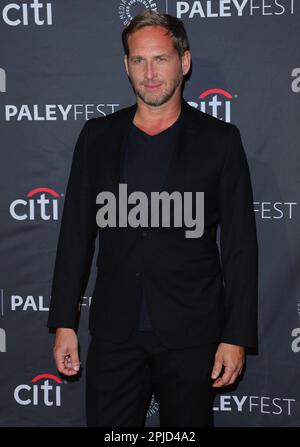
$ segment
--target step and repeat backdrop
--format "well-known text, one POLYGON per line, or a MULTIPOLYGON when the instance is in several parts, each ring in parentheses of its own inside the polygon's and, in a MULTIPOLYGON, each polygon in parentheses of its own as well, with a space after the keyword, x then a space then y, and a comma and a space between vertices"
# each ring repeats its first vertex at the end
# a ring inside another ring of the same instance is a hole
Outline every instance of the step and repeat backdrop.
MULTIPOLYGON (((193 60, 192 74, 184 88, 184 98, 196 108, 239 127, 251 170, 259 245, 259 354, 248 355, 246 372, 237 387, 224 389, 214 400, 215 426, 286 427, 300 426, 300 291, 299 287, 300 239, 300 148, 299 139, 300 117, 300 0, 204 0, 198 1, 154 0, 40 0, 18 1, 0 0, 0 74, 1 212, 0 377, 0 426, 85 426, 85 407, 84 402, 85 368, 77 379, 67 380, 57 372, 52 356, 54 334, 49 332, 46 325, 55 255, 66 186, 75 143, 85 121, 94 117, 107 115, 134 103, 135 99, 124 70, 121 32, 133 16, 147 8, 169 13, 183 20, 188 32, 193 60)), ((79 330, 81 358, 84 366, 89 339, 88 317, 96 271, 95 254, 89 283, 81 302, 81 320, 79 330)), ((159 426, 159 407, 154 394, 147 415, 146 426, 159 426)))

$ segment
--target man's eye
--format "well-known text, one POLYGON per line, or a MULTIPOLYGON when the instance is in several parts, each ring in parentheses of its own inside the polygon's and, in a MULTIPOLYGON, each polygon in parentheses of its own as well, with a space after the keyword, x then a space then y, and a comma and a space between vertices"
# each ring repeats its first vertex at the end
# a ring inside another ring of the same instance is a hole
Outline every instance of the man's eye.
POLYGON ((141 61, 141 59, 134 59, 133 62, 135 64, 139 64, 141 61))
POLYGON ((161 62, 162 61, 167 61, 167 58, 165 57, 160 57, 157 59, 161 62))

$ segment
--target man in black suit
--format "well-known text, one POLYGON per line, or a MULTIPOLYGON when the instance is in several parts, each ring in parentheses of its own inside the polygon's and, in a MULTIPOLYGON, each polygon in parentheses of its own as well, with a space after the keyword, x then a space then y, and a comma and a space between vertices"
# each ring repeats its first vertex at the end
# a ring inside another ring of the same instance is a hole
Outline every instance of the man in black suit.
POLYGON ((75 148, 65 200, 57 251, 48 326, 56 328, 54 355, 58 370, 69 376, 77 374, 80 367, 76 330, 78 317, 78 302, 87 284, 97 236, 99 232, 98 272, 90 312, 90 329, 92 336, 87 359, 86 384, 87 425, 92 426, 143 426, 153 391, 158 402, 161 426, 213 426, 213 392, 218 388, 234 383, 243 369, 246 347, 257 347, 257 244, 252 192, 248 164, 237 127, 195 110, 182 99, 182 83, 190 68, 191 60, 187 36, 182 22, 171 16, 147 11, 134 19, 122 34, 125 56, 125 67, 137 99, 136 104, 105 117, 91 119, 84 125, 75 148), (174 194, 183 199, 188 191, 197 197, 190 208, 195 218, 201 206, 200 193, 204 194, 204 220, 201 234, 186 237, 190 226, 186 215, 181 226, 174 224, 178 206, 174 194), (161 215, 165 211, 170 219, 163 221, 157 209, 149 207, 148 221, 141 217, 145 210, 137 204, 135 192, 149 199, 155 191, 174 198, 162 203, 161 215), (217 229, 220 224, 220 255, 216 240, 217 229), (159 225, 149 225, 149 215, 159 220, 159 225), (112 206, 121 203, 123 211, 118 208, 108 209, 109 198, 112 206), (128 221, 124 221, 124 208, 127 212, 128 221), (127 198, 123 191, 133 194, 127 198))

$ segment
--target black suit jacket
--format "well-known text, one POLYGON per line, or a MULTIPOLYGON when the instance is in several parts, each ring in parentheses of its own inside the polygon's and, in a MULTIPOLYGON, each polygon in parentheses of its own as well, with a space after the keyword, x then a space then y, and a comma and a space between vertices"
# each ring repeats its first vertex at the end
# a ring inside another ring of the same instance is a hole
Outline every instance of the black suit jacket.
POLYGON ((76 144, 66 193, 58 243, 52 288, 48 327, 63 327, 76 328, 78 316, 78 303, 86 288, 95 247, 95 239, 99 232, 99 254, 97 260, 98 272, 90 312, 90 331, 103 339, 118 341, 126 339, 138 325, 142 281, 147 289, 147 303, 155 332, 167 347, 176 348, 218 341, 251 347, 257 346, 257 242, 252 191, 248 166, 238 128, 194 109, 182 99, 182 113, 183 125, 162 191, 204 192, 204 234, 199 238, 185 238, 185 227, 133 228, 98 228, 96 221, 96 213, 100 206, 96 204, 96 196, 101 191, 111 191, 118 197, 119 183, 122 183, 121 171, 125 139, 136 111, 136 104, 108 116, 91 119, 85 123, 76 144), (216 240, 217 226, 220 225, 220 256, 216 240))

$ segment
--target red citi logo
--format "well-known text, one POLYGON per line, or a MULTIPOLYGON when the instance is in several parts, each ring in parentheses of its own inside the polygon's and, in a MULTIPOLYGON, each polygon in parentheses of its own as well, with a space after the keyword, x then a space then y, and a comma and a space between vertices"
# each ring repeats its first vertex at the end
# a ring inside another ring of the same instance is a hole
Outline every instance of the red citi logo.
POLYGON ((16 387, 14 391, 14 397, 17 403, 24 406, 31 405, 37 406, 41 404, 47 406, 61 406, 61 388, 60 384, 64 382, 59 378, 51 374, 42 374, 35 377, 31 381, 33 385, 22 384, 16 387), (56 382, 51 385, 50 380, 56 382))
POLYGON ((233 98, 232 94, 225 90, 217 88, 213 88, 205 91, 198 96, 199 102, 189 101, 190 105, 196 108, 200 106, 200 110, 205 113, 210 114, 215 117, 227 122, 231 122, 231 102, 233 98))
POLYGON ((28 200, 21 199, 17 199, 13 201, 10 205, 10 213, 13 218, 17 220, 34 220, 38 219, 45 220, 58 220, 58 200, 57 200, 60 196, 57 192, 50 188, 40 187, 41 188, 36 188, 31 191, 27 193, 28 200), (46 198, 46 194, 50 194, 50 198, 46 198))

